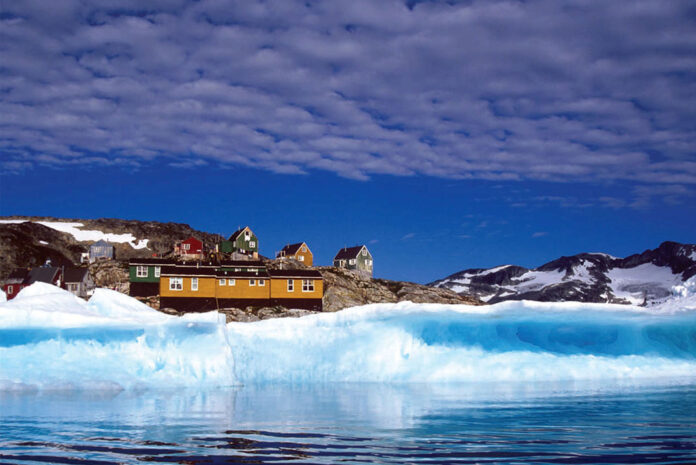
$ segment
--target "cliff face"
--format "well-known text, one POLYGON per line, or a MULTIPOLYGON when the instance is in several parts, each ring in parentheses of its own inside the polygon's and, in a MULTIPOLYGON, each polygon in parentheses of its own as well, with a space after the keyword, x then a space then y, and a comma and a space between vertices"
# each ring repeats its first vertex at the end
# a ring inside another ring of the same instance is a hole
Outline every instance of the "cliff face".
POLYGON ((115 235, 132 236, 133 240, 129 242, 108 241, 114 245, 117 260, 139 257, 148 257, 154 254, 166 255, 172 252, 175 242, 194 236, 201 240, 209 248, 213 248, 218 241, 219 235, 196 230, 186 224, 114 219, 70 219, 46 217, 1 217, 0 222, 0 280, 6 278, 13 269, 20 267, 32 267, 42 265, 49 258, 54 265, 61 266, 79 263, 81 253, 89 251, 89 246, 96 240, 81 240, 89 230, 95 238, 101 232, 104 236, 115 235), (78 223, 72 233, 63 231, 67 223, 78 223), (137 248, 132 245, 141 246, 137 248))

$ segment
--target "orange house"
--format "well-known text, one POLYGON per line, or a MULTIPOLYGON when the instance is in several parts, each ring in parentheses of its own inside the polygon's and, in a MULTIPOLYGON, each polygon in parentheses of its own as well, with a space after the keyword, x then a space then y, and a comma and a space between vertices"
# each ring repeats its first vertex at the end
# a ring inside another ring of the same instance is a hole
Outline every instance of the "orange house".
POLYGON ((309 267, 313 266, 313 255, 311 251, 305 242, 290 244, 285 246, 277 255, 276 258, 291 258, 303 263, 309 267))

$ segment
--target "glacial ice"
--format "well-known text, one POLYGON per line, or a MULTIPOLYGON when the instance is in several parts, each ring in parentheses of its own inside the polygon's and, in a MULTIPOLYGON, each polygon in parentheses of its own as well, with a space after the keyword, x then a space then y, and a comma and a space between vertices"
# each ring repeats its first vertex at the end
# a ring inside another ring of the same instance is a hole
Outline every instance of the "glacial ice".
POLYGON ((550 382, 568 380, 626 380, 639 381, 696 378, 696 281, 674 291, 678 304, 649 309, 618 305, 567 303, 507 302, 485 307, 415 303, 377 304, 298 318, 278 319, 249 323, 224 323, 224 316, 215 312, 178 317, 162 314, 127 296, 99 288, 88 303, 54 286, 37 283, 25 289, 12 301, 0 303, 0 389, 120 389, 227 386, 240 384, 276 382, 310 383, 319 382, 515 382, 519 381, 550 382))

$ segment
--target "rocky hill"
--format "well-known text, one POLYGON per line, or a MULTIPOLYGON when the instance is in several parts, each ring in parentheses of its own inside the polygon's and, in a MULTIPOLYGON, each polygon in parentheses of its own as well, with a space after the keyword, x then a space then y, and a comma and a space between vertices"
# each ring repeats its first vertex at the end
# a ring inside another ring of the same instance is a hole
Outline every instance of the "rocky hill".
POLYGON ((13 269, 20 267, 31 267, 41 265, 49 258, 54 265, 68 265, 72 263, 79 263, 81 253, 88 251, 89 245, 103 238, 114 244, 116 257, 125 260, 135 257, 148 257, 154 254, 165 255, 171 253, 175 242, 194 236, 201 240, 210 248, 218 241, 218 235, 195 230, 186 224, 114 219, 69 219, 46 217, 18 217, 0 217, 0 280, 5 279, 13 269))
MULTIPOLYGON (((135 257, 147 257, 155 254, 166 256, 171 253, 175 242, 193 236, 203 241, 208 248, 213 248, 220 236, 196 230, 185 224, 112 219, 85 220, 44 217, 0 217, 0 282, 15 268, 40 266, 48 259, 57 266, 79 263, 81 253, 86 252, 92 243, 103 238, 116 245, 117 260, 97 262, 89 265, 91 274, 97 285, 128 293, 129 285, 128 280, 127 259, 135 257)), ((318 268, 325 282, 324 311, 336 311, 348 307, 374 303, 386 303, 403 301, 462 304, 480 304, 480 300, 445 289, 430 287, 413 283, 367 278, 353 272, 329 267, 318 268)), ((312 312, 274 307, 270 308, 223 309, 229 320, 248 321, 285 316, 299 316, 312 312)), ((302 268, 304 264, 290 260, 279 261, 262 258, 270 269, 282 266, 302 268)), ((158 309, 160 300, 154 296, 142 300, 158 309)), ((160 310, 175 313, 166 309, 160 310)))
POLYGON ((696 245, 664 242, 657 248, 623 258, 619 258, 600 253, 583 253, 571 256, 565 256, 533 269, 512 265, 505 265, 487 269, 466 269, 430 284, 433 286, 449 289, 462 294, 474 296, 488 303, 494 303, 507 300, 570 301, 648 305, 659 304, 670 296, 672 286, 679 285, 696 274, 696 245))

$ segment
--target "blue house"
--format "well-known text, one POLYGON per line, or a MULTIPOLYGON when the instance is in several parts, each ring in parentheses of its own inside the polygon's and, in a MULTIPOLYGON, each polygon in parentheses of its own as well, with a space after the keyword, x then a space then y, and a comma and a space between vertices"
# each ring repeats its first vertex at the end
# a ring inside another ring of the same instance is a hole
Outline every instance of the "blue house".
POLYGON ((103 240, 99 240, 99 241, 91 245, 89 249, 89 259, 90 263, 91 263, 97 260, 106 260, 114 258, 114 246, 111 244, 103 240))

